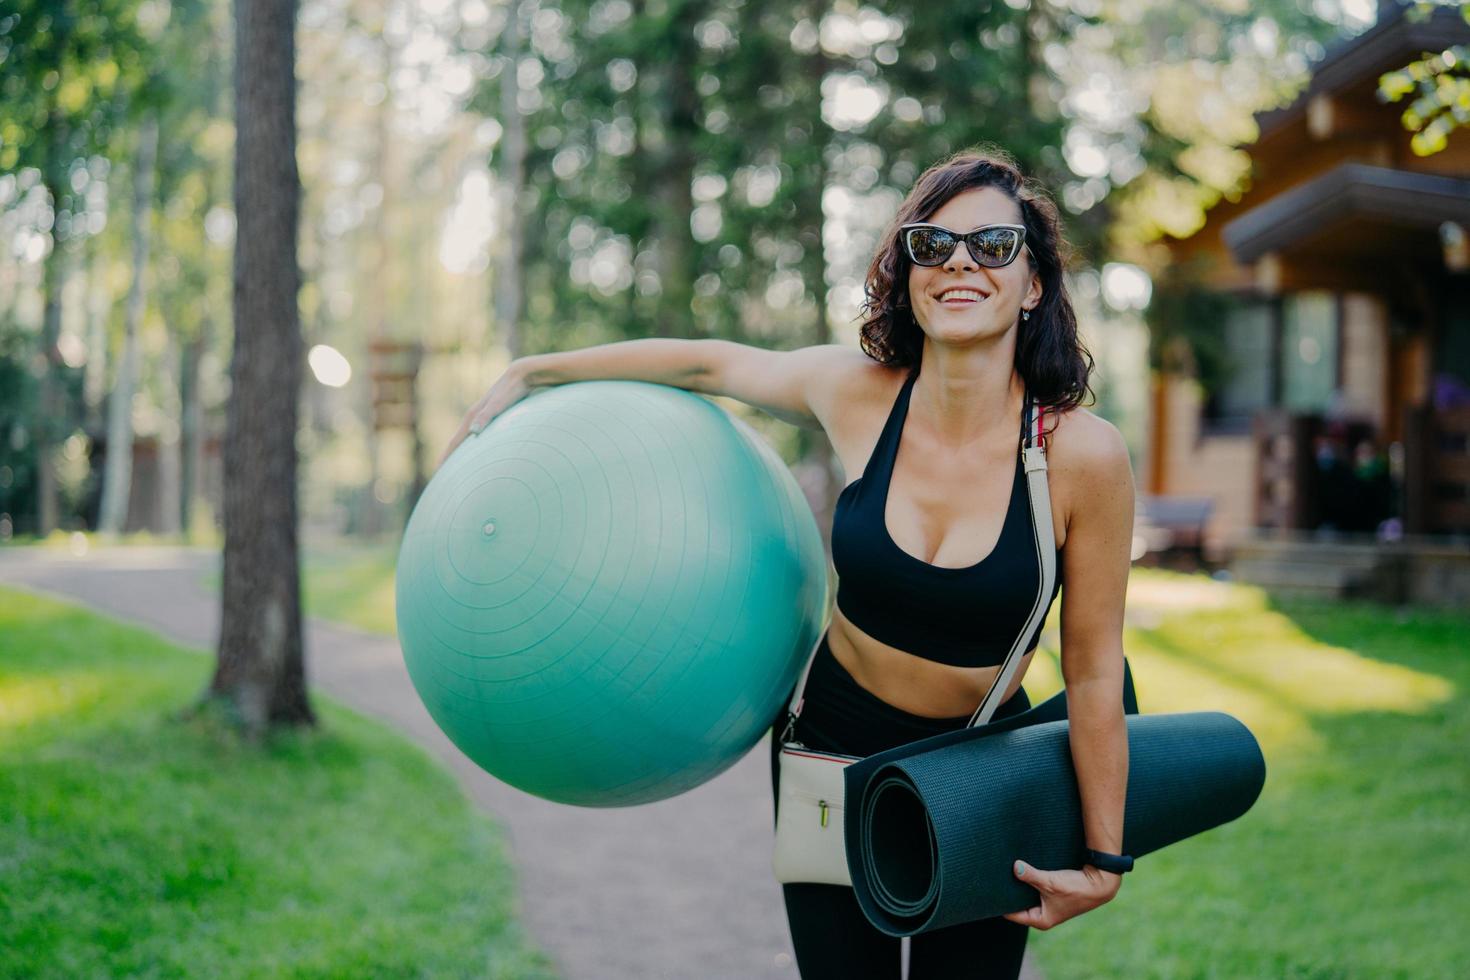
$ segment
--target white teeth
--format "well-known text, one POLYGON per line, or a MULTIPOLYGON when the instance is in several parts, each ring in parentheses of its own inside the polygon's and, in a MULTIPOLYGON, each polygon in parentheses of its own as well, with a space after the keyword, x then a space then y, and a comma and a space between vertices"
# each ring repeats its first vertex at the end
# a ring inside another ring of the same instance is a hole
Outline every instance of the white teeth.
POLYGON ((953 299, 964 299, 976 301, 981 301, 985 298, 983 294, 976 290, 959 288, 948 290, 941 294, 939 298, 941 302, 953 299))

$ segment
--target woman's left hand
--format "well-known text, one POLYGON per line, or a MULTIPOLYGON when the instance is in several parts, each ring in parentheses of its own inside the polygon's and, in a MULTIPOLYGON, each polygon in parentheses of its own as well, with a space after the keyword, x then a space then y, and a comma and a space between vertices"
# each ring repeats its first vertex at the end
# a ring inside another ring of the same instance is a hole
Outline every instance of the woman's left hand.
POLYGON ((1018 860, 1012 867, 1018 879, 1034 887, 1040 894, 1040 905, 1005 915, 1005 919, 1044 931, 1107 902, 1115 896, 1121 884, 1121 875, 1102 871, 1089 864, 1079 871, 1071 869, 1051 871, 1039 869, 1018 860))

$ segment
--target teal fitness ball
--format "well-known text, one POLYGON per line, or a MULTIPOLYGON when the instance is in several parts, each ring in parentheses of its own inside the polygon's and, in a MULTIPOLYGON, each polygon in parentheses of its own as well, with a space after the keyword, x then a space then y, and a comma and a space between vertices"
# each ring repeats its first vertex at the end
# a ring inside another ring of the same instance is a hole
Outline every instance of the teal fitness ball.
POLYGON ((470 759, 505 783, 553 801, 601 808, 664 800, 698 786, 728 768, 753 747, 779 714, 824 624, 828 598, 827 558, 811 510, 784 462, 752 428, 703 397, 673 387, 622 380, 583 382, 538 389, 459 445, 419 497, 405 532, 397 564, 396 603, 399 638, 412 682, 435 722, 470 759))

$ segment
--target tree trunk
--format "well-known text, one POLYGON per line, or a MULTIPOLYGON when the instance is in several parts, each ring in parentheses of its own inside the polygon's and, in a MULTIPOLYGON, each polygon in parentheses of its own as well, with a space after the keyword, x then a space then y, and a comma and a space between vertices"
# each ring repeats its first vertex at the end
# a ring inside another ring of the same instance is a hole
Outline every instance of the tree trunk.
POLYGON ((296 161, 294 0, 236 0, 235 87, 236 91, 235 208, 238 224, 234 264, 234 339, 225 449, 223 601, 217 665, 209 693, 231 705, 248 733, 258 734, 271 725, 314 723, 305 687, 299 588, 296 436, 303 361, 298 306, 300 275, 297 258, 300 187, 296 161))
POLYGON ((666 114, 665 130, 666 150, 661 175, 659 242, 661 290, 658 320, 661 336, 688 338, 700 336, 702 332, 694 321, 692 306, 694 281, 698 270, 698 257, 691 227, 693 206, 692 184, 696 160, 696 143, 701 132, 698 118, 699 98, 694 77, 698 46, 692 34, 704 11, 705 4, 686 0, 672 19, 674 55, 665 72, 663 96, 666 114))
POLYGON ((154 170, 158 138, 157 112, 150 112, 140 126, 133 184, 132 278, 125 311, 125 327, 122 354, 118 362, 108 409, 107 445, 98 530, 104 534, 117 535, 124 531, 129 509, 132 472, 133 431, 132 426, 132 405, 138 370, 138 334, 146 303, 146 274, 150 248, 154 170))
POLYGON ((159 522, 156 531, 163 535, 177 535, 181 529, 182 509, 181 500, 182 494, 181 433, 178 421, 181 417, 180 364, 181 355, 179 338, 170 324, 158 373, 157 386, 161 400, 160 413, 164 420, 157 437, 157 487, 159 522))
MULTIPOLYGON (((646 129, 657 121, 649 121, 647 92, 652 74, 651 59, 644 57, 637 64, 633 85, 624 95, 633 132, 630 159, 638 163, 628 173, 634 201, 654 201, 657 176, 653 169, 640 164, 646 159, 647 147, 646 129)), ((625 292, 625 321, 619 334, 624 337, 647 336, 650 322, 656 322, 658 296, 645 297, 640 293, 639 275, 635 274, 635 285, 625 292)), ((646 207, 630 217, 629 232, 636 270, 646 262, 643 257, 651 247, 657 252, 652 234, 656 230, 646 207)), ((644 23, 645 0, 632 0, 630 24, 644 23)), ((650 270, 656 277, 659 271, 655 268, 650 270)))
POLYGON ((85 292, 85 317, 87 325, 87 360, 84 378, 85 429, 92 438, 102 435, 105 423, 104 408, 107 395, 106 376, 109 362, 108 349, 107 309, 110 297, 105 294, 105 258, 97 240, 99 236, 89 236, 86 241, 85 256, 87 286, 85 292))
MULTIPOLYGON (((34 444, 37 457, 37 498, 36 531, 39 537, 46 537, 58 525, 59 495, 54 448, 61 437, 62 422, 66 414, 61 374, 64 363, 58 346, 62 316, 62 293, 66 276, 65 242, 58 234, 53 220, 52 247, 43 267, 43 309, 41 353, 44 365, 38 388, 38 417, 34 435, 34 444)), ((66 126, 59 111, 53 107, 48 122, 51 133, 43 179, 51 204, 53 219, 63 206, 62 148, 66 145, 66 126)))
POLYGON ((186 541, 193 541, 196 502, 200 493, 203 432, 202 427, 202 399, 200 393, 200 362, 204 347, 204 338, 209 334, 209 320, 207 316, 200 326, 199 333, 186 343, 182 357, 180 387, 181 412, 180 419, 180 439, 182 444, 180 506, 180 525, 186 541))
POLYGON ((493 320, 511 359, 523 354, 523 339, 520 324, 523 309, 525 226, 523 191, 526 179, 527 136, 525 118, 519 107, 520 90, 518 64, 523 46, 520 24, 520 1, 514 0, 508 5, 506 25, 502 35, 504 64, 500 86, 502 134, 500 145, 499 187, 500 211, 503 232, 493 280, 493 320))

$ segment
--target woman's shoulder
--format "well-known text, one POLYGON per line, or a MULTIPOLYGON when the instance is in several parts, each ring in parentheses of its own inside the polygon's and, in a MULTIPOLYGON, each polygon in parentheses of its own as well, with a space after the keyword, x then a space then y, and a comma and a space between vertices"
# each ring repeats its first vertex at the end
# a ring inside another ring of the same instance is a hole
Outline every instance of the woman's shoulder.
POLYGON ((1045 421, 1048 468, 1101 475, 1130 467, 1127 444, 1120 431, 1111 423, 1081 406, 1058 411, 1048 408, 1045 421))
POLYGON ((1066 542, 1073 542, 1075 530, 1084 527, 1091 529, 1088 537, 1096 541, 1100 528, 1106 536, 1108 529, 1121 530, 1124 540, 1136 505, 1135 489, 1129 453, 1123 436, 1113 424, 1085 409, 1079 407, 1058 412, 1046 443, 1049 480, 1065 531, 1063 535, 1066 542))
POLYGON ((909 373, 909 369, 885 364, 878 361, 857 347, 834 343, 806 349, 814 360, 812 367, 820 370, 820 387, 833 414, 842 414, 876 404, 891 402, 909 373))

